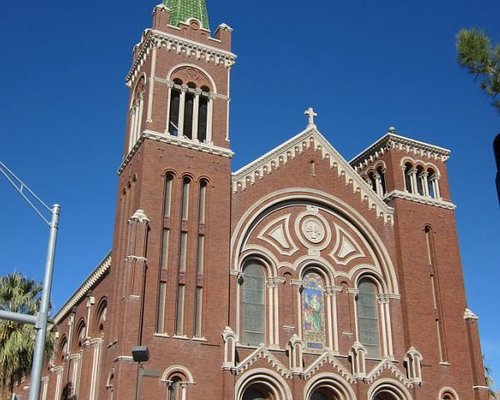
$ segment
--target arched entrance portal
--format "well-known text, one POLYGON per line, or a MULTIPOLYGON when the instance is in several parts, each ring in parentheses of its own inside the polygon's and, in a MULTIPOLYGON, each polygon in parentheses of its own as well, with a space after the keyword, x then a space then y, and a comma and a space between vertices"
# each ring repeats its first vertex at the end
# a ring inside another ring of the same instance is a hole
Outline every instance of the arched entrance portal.
POLYGON ((399 398, 395 397, 392 393, 386 392, 381 392, 377 394, 376 394, 373 400, 399 400, 399 398))
POLYGON ((383 382, 376 387, 373 391, 371 397, 369 394, 369 400, 412 400, 411 396, 407 390, 401 385, 400 385, 393 380, 389 382, 383 382))
POLYGON ((311 396, 310 400, 341 400, 341 398, 336 392, 329 388, 322 388, 315 390, 311 396))
POLYGON ((243 395, 242 400, 277 400, 268 386, 261 384, 254 384, 246 389, 243 395))

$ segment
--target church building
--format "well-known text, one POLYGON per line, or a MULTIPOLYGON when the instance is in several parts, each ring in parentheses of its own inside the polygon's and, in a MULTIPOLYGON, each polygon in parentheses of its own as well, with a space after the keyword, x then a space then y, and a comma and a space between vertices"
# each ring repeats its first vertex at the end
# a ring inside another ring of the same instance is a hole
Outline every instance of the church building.
POLYGON ((348 162, 316 127, 314 109, 306 110, 304 130, 234 173, 228 128, 230 108, 230 74, 237 58, 231 51, 231 27, 222 23, 211 33, 205 0, 167 0, 153 9, 152 27, 145 30, 133 53, 133 62, 125 81, 130 90, 122 161, 119 171, 113 250, 106 256, 55 316, 56 350, 43 373, 41 400, 120 400, 488 400, 476 315, 467 308, 454 213, 455 206, 450 198, 446 164, 450 154, 448 149, 398 135, 394 127, 348 162))

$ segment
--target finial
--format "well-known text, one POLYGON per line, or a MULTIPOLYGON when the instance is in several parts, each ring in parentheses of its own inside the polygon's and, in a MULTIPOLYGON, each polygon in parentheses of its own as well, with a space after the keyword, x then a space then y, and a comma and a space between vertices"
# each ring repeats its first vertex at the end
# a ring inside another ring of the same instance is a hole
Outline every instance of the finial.
POLYGON ((314 111, 312 107, 310 107, 303 113, 309 117, 308 126, 309 127, 315 127, 314 119, 318 114, 315 112, 314 111))
POLYGON ((388 131, 390 132, 388 133, 392 133, 395 134, 396 132, 396 128, 394 126, 390 126, 392 127, 389 127, 388 131))

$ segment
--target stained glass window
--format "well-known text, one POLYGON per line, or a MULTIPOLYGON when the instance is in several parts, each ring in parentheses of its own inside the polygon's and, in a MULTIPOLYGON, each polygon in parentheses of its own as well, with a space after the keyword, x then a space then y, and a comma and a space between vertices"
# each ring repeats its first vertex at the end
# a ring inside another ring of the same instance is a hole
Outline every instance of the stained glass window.
POLYGON ((311 272, 306 274, 303 280, 303 305, 302 309, 303 325, 303 338, 306 344, 306 348, 313 349, 322 349, 325 344, 325 323, 324 300, 324 285, 322 277, 315 272, 311 272))
POLYGON ((358 286, 359 293, 357 299, 358 326, 360 342, 364 345, 367 350, 367 355, 370 357, 380 357, 379 333, 378 322, 377 299, 377 291, 374 283, 367 279, 362 279, 358 286))
POLYGON ((256 346, 264 342, 265 324, 265 275, 263 267, 256 263, 250 263, 244 268, 244 272, 242 287, 242 343, 248 345, 256 346))

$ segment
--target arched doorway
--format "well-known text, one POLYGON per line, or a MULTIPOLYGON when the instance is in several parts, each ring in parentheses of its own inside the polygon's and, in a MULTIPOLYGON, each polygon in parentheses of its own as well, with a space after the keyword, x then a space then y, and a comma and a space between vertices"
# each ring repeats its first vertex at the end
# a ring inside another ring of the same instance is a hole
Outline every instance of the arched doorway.
POLYGON ((411 400, 412 398, 410 394, 406 388, 395 381, 391 379, 390 381, 383 382, 377 385, 368 398, 371 400, 411 400))
POLYGON ((341 400, 341 398, 336 392, 329 388, 320 388, 316 390, 315 390, 311 396, 310 400, 341 400))
POLYGON ((276 399, 271 390, 267 385, 261 384, 254 384, 246 389, 243 395, 242 400, 276 400, 276 399))

